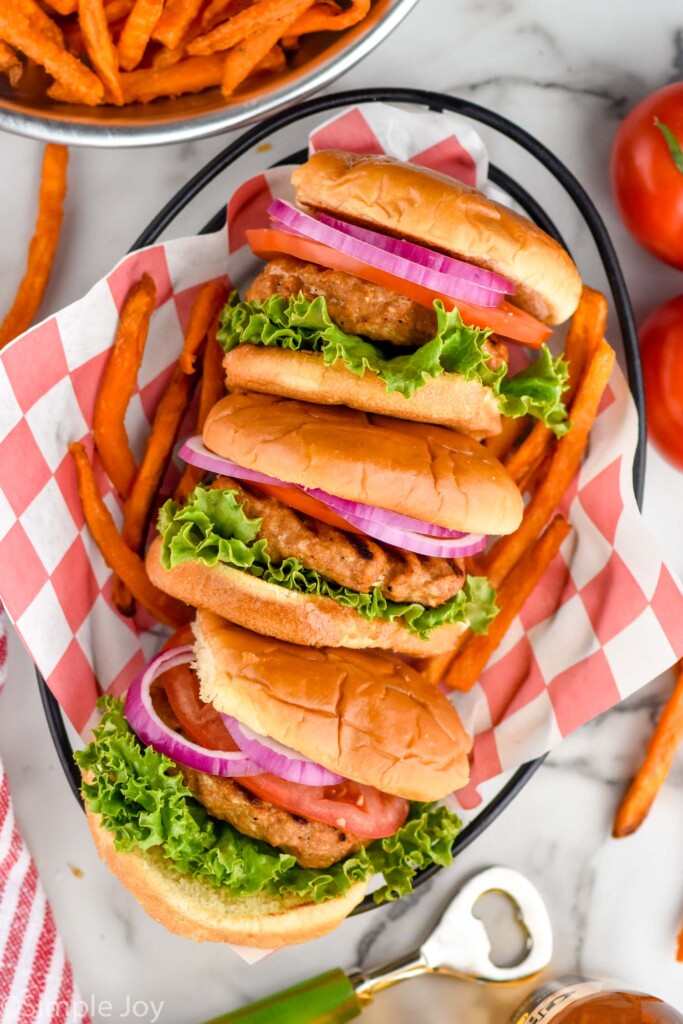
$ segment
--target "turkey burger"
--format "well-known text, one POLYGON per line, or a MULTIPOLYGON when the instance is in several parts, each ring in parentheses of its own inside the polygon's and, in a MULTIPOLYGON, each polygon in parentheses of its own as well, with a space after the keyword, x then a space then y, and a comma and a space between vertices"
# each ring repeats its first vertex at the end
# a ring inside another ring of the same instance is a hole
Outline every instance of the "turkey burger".
POLYGON ((315 646, 377 647, 422 657, 449 651, 465 627, 483 633, 496 612, 495 595, 485 578, 467 573, 463 559, 484 549, 489 534, 507 534, 518 528, 524 510, 521 495, 504 467, 479 442, 448 428, 369 414, 342 406, 312 404, 260 393, 239 393, 226 396, 210 412, 202 434, 183 445, 180 456, 216 475, 212 483, 195 488, 183 505, 169 500, 159 513, 158 536, 148 551, 146 563, 150 578, 161 589, 195 607, 206 608, 245 627, 290 642, 315 646))
POLYGON ((452 704, 417 672, 393 655, 340 649, 301 648, 253 633, 201 610, 190 635, 176 635, 173 647, 159 654, 133 683, 124 702, 103 698, 103 716, 92 743, 75 756, 83 774, 83 790, 92 835, 102 858, 148 912, 172 931, 189 938, 273 948, 321 936, 338 925, 362 898, 373 875, 382 873, 385 884, 374 894, 377 902, 409 893, 416 870, 449 862, 459 820, 437 801, 468 782, 470 741, 452 704))
POLYGON ((545 343, 553 325, 567 320, 577 307, 581 286, 580 276, 565 249, 532 222, 451 177, 384 156, 322 150, 293 173, 297 206, 276 199, 269 208, 270 227, 246 231, 248 243, 267 263, 241 300, 235 293, 223 313, 219 337, 226 352, 225 369, 228 386, 321 403, 344 404, 363 411, 450 426, 480 439, 501 430, 501 416, 531 415, 542 420, 560 436, 569 428, 562 397, 567 381, 567 363, 552 356, 545 343), (509 373, 507 344, 512 342, 541 350, 529 367, 516 374, 509 373))

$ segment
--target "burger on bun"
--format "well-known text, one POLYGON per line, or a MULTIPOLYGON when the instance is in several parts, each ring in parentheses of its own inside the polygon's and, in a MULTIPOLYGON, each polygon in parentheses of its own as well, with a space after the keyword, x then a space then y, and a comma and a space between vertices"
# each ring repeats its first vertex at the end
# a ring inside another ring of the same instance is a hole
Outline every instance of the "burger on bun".
POLYGON ((448 426, 480 439, 500 432, 502 416, 536 416, 559 436, 569 428, 562 396, 567 384, 567 364, 544 345, 554 325, 566 321, 577 308, 581 287, 578 271, 564 248, 531 221, 451 177, 387 157, 322 150, 293 173, 298 207, 277 199, 270 205, 271 227, 246 231, 249 244, 267 263, 240 301, 235 293, 224 311, 219 338, 226 352, 225 363, 227 386, 327 404, 344 404, 363 411, 448 426), (508 342, 540 349, 539 356, 525 369, 513 375, 508 368, 508 342))
POLYGON ((159 513, 159 535, 148 550, 146 565, 151 580, 166 593, 258 632, 291 642, 321 647, 383 648, 407 655, 424 656, 448 652, 465 628, 484 633, 496 612, 494 592, 485 578, 467 573, 463 559, 484 549, 489 534, 507 534, 518 528, 524 508, 521 495, 504 467, 477 441, 447 428, 369 414, 345 407, 313 404, 259 393, 237 393, 221 399, 208 415, 202 437, 193 438, 180 449, 180 457, 217 475, 212 485, 196 487, 184 505, 169 500, 159 513))
POLYGON ((194 939, 274 948, 318 937, 335 928, 363 898, 374 875, 382 875, 385 883, 374 893, 377 902, 410 892, 416 871, 435 863, 447 865, 460 822, 445 806, 434 803, 468 782, 470 741, 452 704, 416 671, 394 655, 339 649, 302 648, 250 632, 207 612, 199 610, 192 634, 176 635, 173 646, 156 657, 131 686, 125 702, 103 697, 103 716, 90 745, 77 754, 90 828, 101 857, 151 916, 179 935, 194 939))

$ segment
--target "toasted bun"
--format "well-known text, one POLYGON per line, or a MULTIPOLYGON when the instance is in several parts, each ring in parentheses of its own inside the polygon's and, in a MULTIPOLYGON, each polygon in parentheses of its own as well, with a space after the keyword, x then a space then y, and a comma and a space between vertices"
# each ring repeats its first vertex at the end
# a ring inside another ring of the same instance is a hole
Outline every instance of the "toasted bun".
POLYGON ((501 428, 501 417, 492 390, 475 381, 466 381, 460 374, 446 373, 429 380, 408 399, 398 392, 387 393, 385 383, 374 374, 366 373, 362 378, 352 373, 340 362, 326 367, 321 354, 244 344, 238 346, 226 355, 224 361, 227 385, 231 390, 240 389, 261 392, 328 405, 345 405, 358 410, 449 427, 479 439, 498 434, 501 428))
POLYGON ((208 609, 220 616, 259 633, 292 643, 316 647, 380 648, 418 657, 426 657, 451 651, 465 627, 461 624, 439 626, 431 632, 429 640, 423 640, 400 624, 377 619, 367 620, 352 608, 343 606, 329 597, 298 593, 221 564, 209 567, 199 562, 187 561, 167 571, 161 561, 162 540, 158 536, 151 545, 146 558, 148 576, 156 586, 192 606, 208 609))
POLYGON ((410 800, 435 801, 465 785, 469 778, 468 753, 472 745, 451 702, 418 672, 399 658, 386 653, 298 647, 252 633, 200 608, 193 627, 196 639, 195 650, 202 697, 219 711, 231 715, 261 735, 272 737, 325 767, 355 781, 410 800))
POLYGON ((558 324, 569 318, 577 307, 581 285, 579 274, 569 255, 558 243, 529 220, 451 177, 385 156, 368 156, 330 150, 317 153, 293 173, 292 179, 297 191, 297 200, 306 207, 338 215, 349 221, 430 247, 503 275, 517 286, 513 302, 547 324, 558 324))
POLYGON ((376 416, 340 406, 328 406, 301 402, 264 394, 246 393, 226 396, 210 412, 203 431, 204 444, 214 452, 248 468, 309 488, 320 488, 339 497, 402 513, 429 523, 468 533, 505 534, 513 532, 521 522, 524 504, 519 491, 504 467, 478 441, 443 427, 376 416))
POLYGON ((91 833, 100 857, 151 917, 174 933, 198 942, 205 941, 241 944, 267 949, 274 949, 315 939, 335 929, 363 898, 367 889, 367 882, 356 883, 342 896, 317 904, 292 897, 277 897, 259 894, 238 897, 176 871, 158 849, 119 852, 115 850, 112 834, 101 826, 99 817, 88 810, 86 814, 91 833))

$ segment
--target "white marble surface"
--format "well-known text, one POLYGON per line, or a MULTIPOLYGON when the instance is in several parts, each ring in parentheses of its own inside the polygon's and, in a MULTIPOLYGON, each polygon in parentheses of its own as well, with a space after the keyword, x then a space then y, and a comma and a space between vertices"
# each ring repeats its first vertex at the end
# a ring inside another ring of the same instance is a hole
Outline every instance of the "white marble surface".
MULTIPOLYGON (((567 740, 502 817, 436 881, 411 900, 351 921, 327 939, 280 953, 248 969, 227 949, 189 944, 166 933, 148 919, 98 862, 79 810, 61 774, 40 707, 30 660, 12 637, 9 683, 0 703, 0 752, 8 769, 18 817, 35 857, 85 996, 112 1003, 111 1019, 123 1019, 131 1001, 141 1000, 163 1005, 162 1024, 199 1022, 335 965, 374 964, 415 947, 449 894, 474 870, 498 862, 520 868, 536 882, 548 903, 555 930, 554 973, 573 968, 621 977, 683 1008, 683 966, 674 962, 674 938, 683 910, 683 819, 680 808, 683 768, 676 768, 647 825, 632 840, 616 842, 608 837, 616 800, 639 757, 670 679, 663 678, 567 740)), ((610 198, 607 167, 610 145, 618 120, 641 96, 683 73, 683 33, 679 4, 674 0, 550 3, 545 0, 424 0, 380 50, 345 78, 342 86, 408 85, 451 92, 491 107, 538 135, 577 174, 606 218, 623 262, 638 316, 681 290, 681 277, 641 252, 617 222, 610 198)), ((153 213, 198 168, 226 143, 222 138, 146 152, 74 151, 62 254, 44 304, 46 314, 76 298, 124 252, 153 213)), ((368 1022, 502 1022, 523 991, 496 992, 442 979, 423 979, 385 994, 365 1015, 368 1022)), ((7 305, 21 269, 14 255, 30 232, 39 158, 38 144, 2 135, 0 189, 4 245, 0 254, 0 309, 7 305)), ((650 451, 645 514, 679 572, 683 572, 683 479, 650 451)), ((589 279, 601 282, 590 247, 574 218, 558 201, 558 190, 509 149, 493 144, 494 157, 525 179, 554 210, 589 279)), ((179 222, 176 232, 190 232, 218 207, 231 182, 224 178, 203 201, 200 212, 179 222)))

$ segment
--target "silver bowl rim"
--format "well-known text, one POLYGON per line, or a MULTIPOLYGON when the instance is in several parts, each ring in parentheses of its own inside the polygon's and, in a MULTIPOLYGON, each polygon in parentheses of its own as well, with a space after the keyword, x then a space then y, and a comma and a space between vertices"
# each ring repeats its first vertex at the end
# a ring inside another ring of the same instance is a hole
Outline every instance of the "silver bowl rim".
MULTIPOLYGON (((393 31, 417 4, 420 0, 388 0, 387 9, 365 32, 357 31, 345 48, 322 59, 307 73, 304 68, 292 81, 292 75, 278 88, 238 105, 221 107, 198 115, 135 125, 88 121, 80 117, 53 117, 26 110, 14 102, 0 97, 0 130, 43 141, 75 146, 91 146, 103 148, 139 147, 193 141, 248 126, 311 95, 332 83, 365 57, 393 31)), ((337 48, 343 40, 343 36, 336 43, 337 48)))

